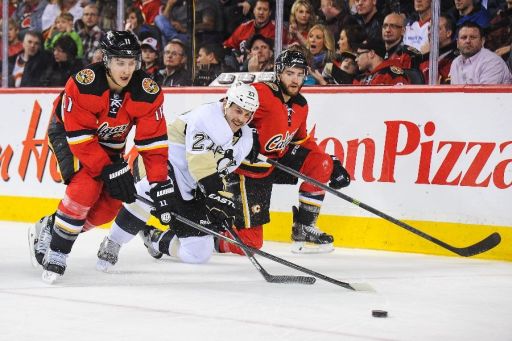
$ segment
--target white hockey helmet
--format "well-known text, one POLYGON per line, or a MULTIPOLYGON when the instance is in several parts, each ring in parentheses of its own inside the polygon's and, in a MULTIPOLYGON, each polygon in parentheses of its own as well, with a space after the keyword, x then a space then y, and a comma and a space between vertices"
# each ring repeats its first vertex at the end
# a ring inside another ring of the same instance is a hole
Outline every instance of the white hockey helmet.
POLYGON ((243 109, 249 111, 253 113, 258 109, 259 105, 258 93, 255 88, 251 85, 246 84, 241 82, 235 82, 227 91, 226 96, 227 94, 226 108, 231 106, 232 103, 234 103, 243 109))

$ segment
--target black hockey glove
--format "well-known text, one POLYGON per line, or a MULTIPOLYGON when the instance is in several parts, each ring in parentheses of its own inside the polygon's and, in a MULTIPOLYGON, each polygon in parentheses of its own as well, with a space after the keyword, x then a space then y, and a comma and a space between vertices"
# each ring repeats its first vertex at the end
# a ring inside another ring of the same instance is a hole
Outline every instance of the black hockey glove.
POLYGON ((334 156, 331 156, 333 161, 333 170, 331 174, 330 181, 328 185, 334 189, 340 189, 349 185, 351 180, 350 175, 346 169, 342 165, 338 158, 334 156))
POLYGON ((233 223, 233 219, 236 214, 236 210, 234 202, 231 199, 232 194, 224 191, 220 191, 215 193, 211 193, 205 197, 205 205, 207 209, 207 214, 208 220, 220 230, 222 229, 222 225, 226 223, 231 224, 233 223))
POLYGON ((125 161, 111 164, 104 167, 101 174, 101 178, 103 181, 106 189, 109 193, 111 197, 127 203, 133 203, 135 199, 136 188, 135 188, 133 176, 127 163, 125 161))
POLYGON ((257 130, 254 128, 252 129, 253 133, 253 144, 251 150, 247 156, 246 159, 252 164, 258 162, 258 157, 260 150, 261 146, 259 140, 259 136, 257 130))
POLYGON ((163 182, 153 183, 152 182, 149 194, 154 204, 154 211, 152 212, 159 220, 161 224, 165 225, 169 225, 172 220, 172 212, 171 208, 173 205, 175 198, 176 199, 174 186, 172 180, 169 179, 163 182))

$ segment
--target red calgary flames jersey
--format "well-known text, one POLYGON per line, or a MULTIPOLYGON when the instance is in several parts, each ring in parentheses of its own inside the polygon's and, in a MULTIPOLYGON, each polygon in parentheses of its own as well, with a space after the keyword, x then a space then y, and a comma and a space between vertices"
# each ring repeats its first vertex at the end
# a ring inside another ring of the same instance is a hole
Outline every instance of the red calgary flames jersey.
MULTIPOLYGON (((270 158, 277 159, 283 156, 288 149, 290 143, 300 144, 306 148, 311 149, 318 148, 315 142, 309 138, 306 124, 308 112, 308 105, 306 99, 300 94, 291 98, 286 104, 276 83, 256 83, 252 85, 257 89, 260 105, 255 113, 250 125, 258 131, 260 145, 260 153, 270 158)), ((238 168, 237 172, 246 176, 257 178, 261 178, 269 175, 273 167, 266 163, 260 163, 252 164, 245 162, 238 168)))
POLYGON ((141 70, 135 71, 129 83, 120 94, 110 91, 106 77, 106 71, 102 64, 98 63, 87 66, 69 79, 62 94, 55 100, 54 111, 55 115, 63 122, 66 133, 67 141, 73 154, 92 177, 98 177, 105 166, 112 163, 111 159, 124 153, 127 136, 134 124, 136 125, 135 142, 136 148, 143 158, 149 182, 164 181, 167 177, 167 145, 166 122, 162 110, 163 96, 158 85, 141 70))

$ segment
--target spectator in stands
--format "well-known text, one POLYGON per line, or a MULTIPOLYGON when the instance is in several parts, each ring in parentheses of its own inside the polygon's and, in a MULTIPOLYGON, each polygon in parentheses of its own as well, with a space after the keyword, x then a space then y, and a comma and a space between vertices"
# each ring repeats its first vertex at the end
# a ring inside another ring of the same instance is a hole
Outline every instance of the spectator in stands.
POLYGON ((404 42, 406 45, 411 46, 422 53, 426 53, 429 48, 429 29, 431 22, 431 4, 432 0, 414 0, 414 8, 415 12, 407 24, 405 29, 404 42))
POLYGON ((152 37, 160 42, 161 40, 161 35, 159 29, 155 26, 145 23, 142 13, 139 8, 129 7, 126 12, 126 19, 125 30, 129 31, 136 35, 140 42, 148 37, 152 37))
MULTIPOLYGON (((18 0, 8 0, 8 18, 11 18, 14 14, 15 13, 18 6, 18 0)), ((3 13, 3 11, 0 11, 0 19, 2 19, 3 13)), ((0 1, 0 5, 1 5, 3 1, 0 1)))
POLYGON ((75 25, 78 21, 82 19, 83 13, 83 9, 80 1, 76 0, 50 0, 48 4, 44 9, 42 16, 42 31, 43 33, 50 29, 59 15, 59 14, 64 13, 70 13, 73 17, 73 24, 75 25))
POLYGON ((174 39, 178 39, 186 44, 190 42, 190 37, 187 33, 187 9, 184 0, 183 2, 175 0, 168 0, 161 14, 155 18, 155 23, 162 35, 162 45, 165 46, 170 41, 174 39))
MULTIPOLYGON (((17 23, 14 19, 10 18, 8 21, 8 36, 7 34, 8 42, 8 57, 15 56, 23 50, 23 43, 19 40, 18 36, 19 30, 17 23)), ((4 58, 3 57, 3 49, 0 49, 0 59, 4 58)), ((0 38, 0 46, 2 46, 2 41, 0 38)))
POLYGON ((419 66, 422 60, 422 56, 419 51, 412 47, 404 44, 403 39, 403 35, 405 32, 405 18, 404 14, 392 13, 385 17, 382 27, 382 38, 385 44, 386 52, 384 59, 392 61, 393 64, 403 69, 411 69, 409 68, 419 69, 419 66))
POLYGON ((242 65, 248 52, 246 44, 248 40, 255 34, 260 34, 267 38, 274 39, 275 37, 275 25, 274 21, 270 19, 271 11, 270 0, 257 0, 253 11, 254 19, 244 23, 237 27, 230 37, 224 41, 224 46, 226 49, 233 50, 238 57, 238 62, 242 65))
POLYGON ((160 68, 159 59, 159 51, 160 51, 157 40, 151 37, 147 37, 141 44, 142 60, 142 69, 153 79, 155 79, 155 76, 160 68))
POLYGON ((491 51, 483 47, 484 43, 483 29, 477 24, 470 21, 465 21, 458 30, 457 44, 460 54, 452 63, 450 71, 451 84, 512 84, 512 76, 506 64, 501 58, 491 51))
POLYGON ((83 11, 83 15, 81 20, 77 21, 77 32, 83 44, 84 53, 83 62, 85 65, 91 63, 94 52, 96 50, 100 47, 100 41, 103 34, 101 29, 98 25, 99 19, 99 11, 97 5, 92 3, 85 6, 83 11))
MULTIPOLYGON (((459 54, 454 40, 455 32, 455 24, 451 16, 442 13, 439 18, 439 45, 438 68, 438 84, 449 84, 449 73, 452 62, 459 54)), ((421 63, 419 68, 423 75, 426 84, 429 84, 429 52, 423 55, 423 60, 421 63)))
POLYGON ((20 31, 20 36, 24 36, 27 31, 32 30, 36 32, 42 32, 42 15, 44 10, 48 3, 48 0, 25 0, 19 2, 13 17, 19 25, 20 31))
POLYGON ((391 61, 383 59, 386 53, 385 43, 382 40, 373 38, 369 38, 357 47, 357 56, 356 61, 361 72, 366 72, 366 75, 360 80, 354 81, 354 84, 361 85, 399 85, 410 84, 404 72, 400 67, 393 65, 391 61))
POLYGON ((155 77, 155 81, 162 86, 188 86, 192 84, 191 74, 189 72, 186 68, 187 60, 186 47, 184 43, 176 39, 171 41, 164 47, 164 55, 163 59, 164 67, 155 77))
POLYGON ((161 8, 161 1, 159 0, 143 0, 139 1, 140 5, 140 9, 147 24, 152 25, 154 24, 155 17, 160 14, 161 8))
POLYGON ((325 18, 325 25, 331 32, 334 37, 338 37, 345 23, 346 18, 349 14, 348 7, 344 0, 321 0, 320 9, 325 18))
POLYGON ((308 43, 307 47, 312 58, 309 68, 309 73, 304 82, 305 85, 309 85, 322 84, 323 82, 322 72, 326 64, 333 61, 335 54, 335 48, 334 39, 330 30, 325 25, 317 24, 312 27, 308 35, 308 43))
POLYGON ((356 62, 357 55, 351 52, 345 51, 338 55, 333 62, 325 65, 324 71, 322 75, 326 83, 321 82, 320 85, 333 84, 353 84, 355 77, 359 72, 357 63, 356 62))
POLYGON ((268 72, 273 71, 274 67, 274 55, 273 48, 274 42, 270 39, 263 36, 259 34, 255 34, 249 41, 247 45, 249 52, 247 59, 243 66, 241 71, 258 72, 268 72))
POLYGON ((380 39, 381 35, 381 30, 382 18, 377 9, 377 0, 355 0, 357 13, 354 17, 357 21, 363 28, 368 38, 373 38, 380 39))
POLYGON ((230 33, 234 31, 241 23, 251 20, 251 8, 254 4, 254 0, 220 0, 221 5, 223 13, 225 27, 224 30, 227 35, 225 33, 224 39, 228 37, 230 33))
POLYGON ((218 0, 196 0, 195 8, 195 30, 196 44, 200 45, 204 43, 217 43, 221 44, 223 41, 223 31, 224 27, 223 22, 223 14, 218 0))
POLYGON ((71 37, 74 41, 77 47, 77 58, 83 58, 83 46, 82 41, 80 37, 77 32, 73 28, 73 15, 69 13, 65 13, 63 12, 58 15, 55 21, 55 24, 50 29, 48 37, 44 44, 44 48, 49 51, 53 50, 55 43, 61 36, 66 35, 71 37))
POLYGON ((116 14, 117 10, 117 0, 101 0, 103 1, 98 1, 94 2, 98 5, 99 11, 99 25, 105 33, 110 30, 115 30, 117 26, 117 21, 116 23, 117 18, 116 14))
POLYGON ((9 63, 9 72, 11 76, 9 80, 9 86, 16 87, 23 87, 40 86, 40 79, 41 71, 48 65, 49 57, 41 47, 41 41, 42 39, 39 33, 35 31, 26 31, 23 41, 23 50, 17 55, 10 58, 9 63))
POLYGON ((507 0, 506 6, 503 10, 499 10, 495 17, 492 18, 486 36, 485 47, 494 52, 506 60, 510 53, 510 48, 512 41, 512 0, 507 0))
POLYGON ((461 27, 464 22, 469 21, 473 22, 477 24, 482 28, 487 28, 490 23, 490 16, 486 9, 479 4, 476 3, 475 0, 454 0, 455 7, 456 11, 455 13, 456 23, 457 28, 461 27))
POLYGON ((55 43, 53 50, 53 57, 42 73, 40 85, 47 87, 59 87, 64 86, 71 75, 79 71, 83 65, 80 59, 76 59, 77 50, 76 45, 72 38, 66 35, 62 35, 55 43))
POLYGON ((288 37, 287 41, 289 46, 293 44, 299 44, 304 47, 307 45, 307 38, 309 31, 313 26, 316 22, 316 17, 314 9, 310 2, 307 0, 296 0, 293 4, 291 10, 289 21, 288 37))
POLYGON ((233 69, 225 65, 224 60, 224 52, 221 44, 211 44, 205 44, 200 47, 197 54, 196 65, 196 73, 194 78, 193 85, 200 86, 207 86, 221 74, 227 72, 233 72, 233 69))
POLYGON ((343 52, 351 52, 355 54, 356 50, 355 46, 363 42, 366 38, 365 32, 363 30, 359 25, 352 25, 350 26, 344 27, 340 33, 338 43, 338 53, 340 54, 343 52))

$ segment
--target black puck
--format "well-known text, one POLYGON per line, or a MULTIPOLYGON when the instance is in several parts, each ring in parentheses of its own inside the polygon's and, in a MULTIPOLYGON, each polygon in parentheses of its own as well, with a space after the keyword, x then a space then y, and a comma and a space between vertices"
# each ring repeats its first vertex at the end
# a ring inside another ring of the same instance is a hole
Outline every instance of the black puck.
POLYGON ((372 310, 372 315, 373 317, 384 318, 388 317, 388 312, 384 310, 372 310))

